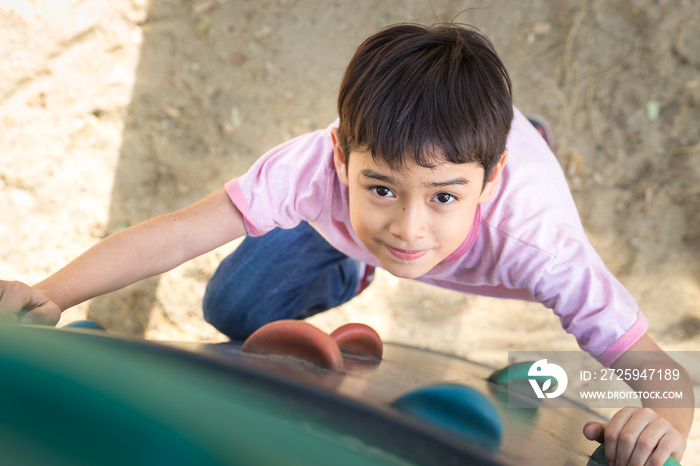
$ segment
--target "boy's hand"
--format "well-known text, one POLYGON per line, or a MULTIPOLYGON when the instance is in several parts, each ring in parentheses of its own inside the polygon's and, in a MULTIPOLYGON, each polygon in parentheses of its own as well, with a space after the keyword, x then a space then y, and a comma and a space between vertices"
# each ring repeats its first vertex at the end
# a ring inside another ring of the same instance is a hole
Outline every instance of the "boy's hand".
POLYGON ((61 309, 41 292, 21 282, 0 280, 0 318, 4 320, 8 320, 16 321, 18 314, 22 311, 28 311, 20 319, 20 323, 47 325, 57 325, 61 314, 61 309))
POLYGON ((662 466, 671 454, 680 461, 686 446, 686 438, 672 426, 670 422, 650 408, 626 407, 616 413, 612 418, 609 423, 587 422, 583 429, 584 435, 590 440, 595 440, 605 443, 605 456, 610 466, 662 466))

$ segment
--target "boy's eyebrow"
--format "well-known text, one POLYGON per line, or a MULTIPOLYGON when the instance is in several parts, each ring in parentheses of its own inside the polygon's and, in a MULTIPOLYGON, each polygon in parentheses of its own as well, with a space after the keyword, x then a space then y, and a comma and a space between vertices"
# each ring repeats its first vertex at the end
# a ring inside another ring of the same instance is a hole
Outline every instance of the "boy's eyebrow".
POLYGON ((391 184, 396 182, 390 177, 374 171, 370 169, 364 169, 359 173, 364 177, 391 184))
MULTIPOLYGON (((457 185, 468 185, 470 182, 466 179, 462 177, 460 177, 453 179, 444 181, 436 182, 425 183, 424 186, 428 188, 436 188, 457 185)), ((379 173, 370 169, 364 169, 359 173, 364 177, 368 178, 389 184, 394 184, 395 180, 389 176, 379 173)))
POLYGON ((426 186, 432 188, 443 187, 455 185, 468 185, 469 181, 464 178, 460 177, 454 179, 441 182, 435 182, 427 183, 426 186))

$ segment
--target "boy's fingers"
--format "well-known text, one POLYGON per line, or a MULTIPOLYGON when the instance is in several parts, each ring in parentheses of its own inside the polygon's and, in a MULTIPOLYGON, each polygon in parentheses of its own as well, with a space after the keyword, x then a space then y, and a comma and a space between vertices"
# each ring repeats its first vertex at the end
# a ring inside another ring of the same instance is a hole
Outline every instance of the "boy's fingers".
MULTIPOLYGON (((613 462, 617 465, 640 464, 646 464, 661 439, 666 435, 671 434, 674 430, 668 421, 660 417, 651 408, 626 408, 617 413, 621 415, 619 421, 625 420, 617 434, 606 432, 606 458, 609 462, 613 462), (608 456, 608 445, 613 444, 612 436, 618 437, 615 443, 615 455, 608 456), (611 439, 607 438, 610 433, 611 439)), ((665 457, 661 464, 668 458, 670 451, 665 449, 665 457)))
MULTIPOLYGON (((647 443, 653 443, 652 447, 653 451, 649 457, 648 462, 643 464, 652 466, 663 465, 672 454, 678 460, 682 459, 686 446, 682 436, 666 419, 661 419, 653 424, 655 429, 649 428, 650 437, 644 441, 647 443)), ((648 432, 645 430, 644 435, 648 432)))
POLYGON ((15 315, 23 308, 31 303, 32 301, 33 290, 27 285, 23 283, 15 281, 0 281, 0 314, 5 315, 15 315))
POLYGON ((16 322, 19 316, 22 323, 30 323, 46 325, 54 325, 58 322, 61 312, 58 306, 47 298, 43 293, 21 282, 15 281, 0 281, 0 316, 3 316, 16 322))
POLYGON ((595 421, 590 421, 585 424, 583 430, 584 436, 588 439, 593 441, 597 441, 600 443, 604 443, 604 433, 607 423, 603 423, 595 421))
MULTIPOLYGON (((648 457, 648 461, 639 464, 648 464, 652 466, 663 465, 668 458, 674 453, 673 446, 674 442, 667 436, 663 436, 656 446, 655 450, 648 457)), ((640 456, 642 461, 646 459, 646 457, 640 456)))
MULTIPOLYGON (((626 452, 624 448, 620 448, 619 441, 624 427, 632 416, 634 412, 631 408, 623 408, 614 415, 608 424, 604 431, 605 453, 606 460, 610 463, 617 463, 618 459, 628 458, 624 456, 626 452)), ((625 464, 627 463, 621 462, 619 464, 625 464)))
POLYGON ((628 461, 632 464, 648 465, 647 464, 656 465, 654 464, 662 465, 671 453, 672 448, 663 448, 660 452, 654 451, 662 448, 660 441, 663 437, 665 433, 665 429, 657 423, 651 423, 641 432, 628 461), (652 459, 661 457, 662 454, 664 459, 657 463, 651 462, 652 459))
POLYGON ((22 316, 19 321, 20 323, 25 324, 42 325, 55 326, 59 321, 61 314, 59 307, 51 301, 48 301, 40 306, 33 309, 22 316))

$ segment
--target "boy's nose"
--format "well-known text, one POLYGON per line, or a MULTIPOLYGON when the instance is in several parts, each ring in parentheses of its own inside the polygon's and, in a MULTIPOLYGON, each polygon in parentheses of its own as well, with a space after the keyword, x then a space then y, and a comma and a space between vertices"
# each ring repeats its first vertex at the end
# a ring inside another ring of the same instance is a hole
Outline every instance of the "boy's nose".
POLYGON ((420 207, 412 206, 401 207, 390 226, 389 231, 394 236, 407 243, 415 240, 424 237, 427 229, 426 224, 426 220, 424 217, 424 213, 420 207))

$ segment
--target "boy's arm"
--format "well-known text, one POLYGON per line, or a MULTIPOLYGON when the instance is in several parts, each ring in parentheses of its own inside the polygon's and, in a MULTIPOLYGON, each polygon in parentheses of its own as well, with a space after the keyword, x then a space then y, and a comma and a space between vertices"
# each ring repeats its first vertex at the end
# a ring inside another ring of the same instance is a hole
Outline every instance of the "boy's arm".
POLYGON ((34 323, 53 324, 57 323, 61 311, 91 298, 119 289, 142 279, 162 273, 245 234, 246 233, 242 216, 223 188, 196 203, 179 211, 154 218, 107 237, 51 276, 32 287, 16 282, 0 282, 0 314, 16 314, 23 309, 30 310, 25 316, 34 323))
POLYGON ((625 408, 617 412, 609 423, 589 422, 584 427, 584 434, 587 438, 606 443, 605 456, 609 463, 621 466, 630 464, 651 465, 662 465, 671 454, 680 461, 685 450, 693 419, 694 395, 690 378, 686 370, 661 350, 651 337, 645 334, 611 366, 616 369, 635 369, 642 370, 678 369, 680 375, 679 379, 674 381, 640 380, 627 382, 633 389, 639 391, 681 391, 683 395, 683 405, 688 407, 674 408, 655 406, 654 400, 643 400, 644 408, 632 407, 625 408), (653 358, 649 358, 649 352, 655 352, 653 358))

